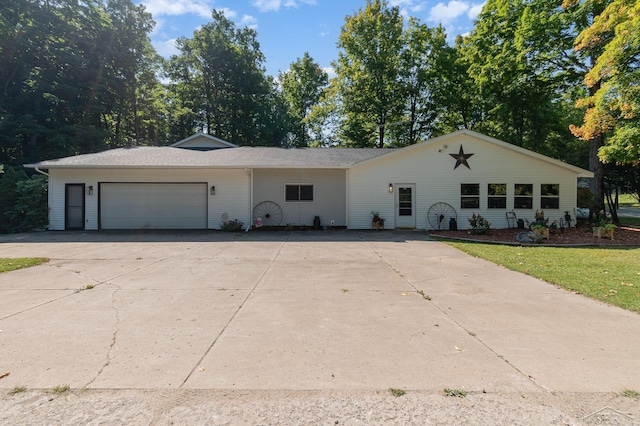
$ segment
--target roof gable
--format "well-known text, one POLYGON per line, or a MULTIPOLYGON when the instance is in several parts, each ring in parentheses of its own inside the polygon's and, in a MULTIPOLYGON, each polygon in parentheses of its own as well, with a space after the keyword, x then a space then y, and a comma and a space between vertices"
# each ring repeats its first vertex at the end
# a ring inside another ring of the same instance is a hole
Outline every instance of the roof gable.
POLYGON ((226 148, 234 148, 238 146, 231 143, 211 135, 199 132, 169 146, 173 147, 197 150, 208 150, 226 148))
POLYGON ((569 171, 581 177, 593 177, 593 173, 587 170, 581 168, 512 144, 468 129, 464 129, 454 132, 396 150, 382 157, 373 158, 362 162, 354 166, 369 164, 378 161, 382 161, 390 159, 396 156, 405 155, 409 153, 416 154, 428 147, 434 147, 441 146, 440 150, 447 148, 447 143, 450 143, 461 136, 468 136, 499 147, 509 150, 514 151, 519 154, 545 162, 569 171))

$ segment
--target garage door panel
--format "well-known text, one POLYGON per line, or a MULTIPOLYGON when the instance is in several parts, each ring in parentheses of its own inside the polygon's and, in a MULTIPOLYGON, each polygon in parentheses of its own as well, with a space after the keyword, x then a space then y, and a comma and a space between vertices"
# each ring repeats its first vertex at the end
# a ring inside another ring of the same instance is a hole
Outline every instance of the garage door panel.
POLYGON ((207 183, 103 183, 100 187, 100 203, 101 229, 207 229, 207 183))

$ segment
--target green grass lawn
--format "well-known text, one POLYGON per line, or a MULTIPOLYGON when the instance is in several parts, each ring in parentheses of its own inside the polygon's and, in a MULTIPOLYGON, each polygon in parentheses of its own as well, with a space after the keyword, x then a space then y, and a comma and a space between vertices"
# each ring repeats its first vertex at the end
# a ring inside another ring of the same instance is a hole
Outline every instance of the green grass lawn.
POLYGON ((6 272, 14 270, 36 266, 49 261, 49 258, 0 258, 0 273, 6 272))
POLYGON ((640 207, 640 203, 633 195, 629 194, 621 194, 619 197, 619 206, 622 207, 640 207))
POLYGON ((469 242, 444 241, 448 244, 474 256, 488 260, 512 270, 521 272, 560 286, 568 290, 626 309, 640 313, 640 248, 580 248, 507 246, 469 242))

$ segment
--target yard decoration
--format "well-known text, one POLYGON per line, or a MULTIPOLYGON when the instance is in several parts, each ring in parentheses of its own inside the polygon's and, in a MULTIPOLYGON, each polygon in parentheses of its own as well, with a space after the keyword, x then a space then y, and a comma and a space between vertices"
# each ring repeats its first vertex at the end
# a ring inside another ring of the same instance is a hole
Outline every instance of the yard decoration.
POLYGON ((379 211, 372 211, 371 213, 373 217, 372 218, 371 227, 376 230, 384 229, 384 223, 385 219, 381 218, 379 215, 379 211))

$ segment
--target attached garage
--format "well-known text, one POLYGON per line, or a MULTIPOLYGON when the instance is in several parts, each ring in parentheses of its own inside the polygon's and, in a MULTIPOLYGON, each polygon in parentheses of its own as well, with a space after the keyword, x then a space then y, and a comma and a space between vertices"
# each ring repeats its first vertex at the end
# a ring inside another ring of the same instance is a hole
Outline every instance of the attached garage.
POLYGON ((100 183, 99 188, 99 220, 101 229, 207 229, 207 183, 132 183, 100 183))

